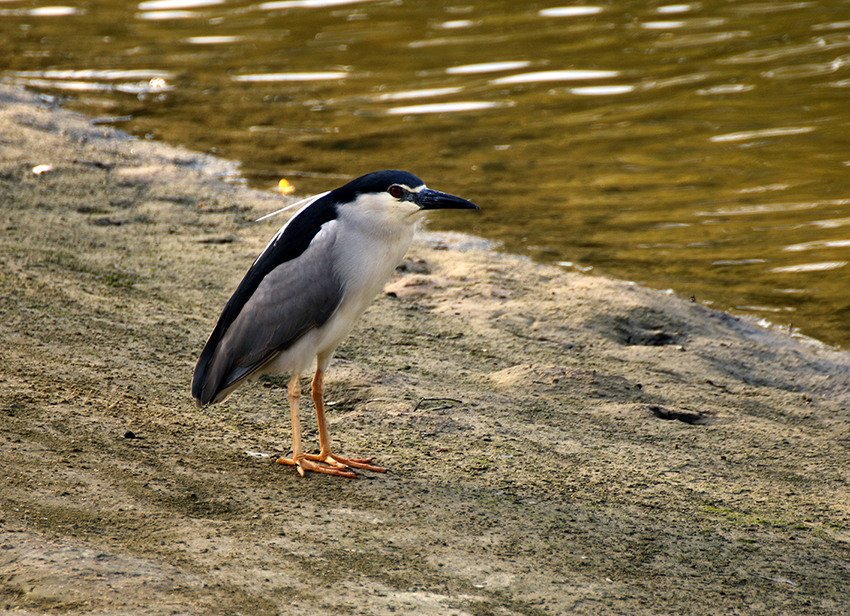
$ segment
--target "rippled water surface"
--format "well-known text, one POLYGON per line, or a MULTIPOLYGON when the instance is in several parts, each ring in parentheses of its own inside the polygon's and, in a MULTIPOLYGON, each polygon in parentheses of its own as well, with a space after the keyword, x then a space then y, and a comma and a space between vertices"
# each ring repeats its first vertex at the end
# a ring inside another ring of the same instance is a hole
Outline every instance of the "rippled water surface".
POLYGON ((390 166, 412 170, 432 186, 471 198, 484 208, 480 217, 440 215, 434 223, 500 240, 508 250, 666 288, 721 308, 758 316, 837 344, 850 346, 850 1, 765 2, 601 2, 577 5, 534 2, 466 2, 319 0, 253 2, 216 0, 88 1, 35 2, 0 0, 0 79, 65 97, 67 104, 138 134, 240 159, 251 184, 272 188, 284 176, 303 194, 324 191, 365 172, 390 166))

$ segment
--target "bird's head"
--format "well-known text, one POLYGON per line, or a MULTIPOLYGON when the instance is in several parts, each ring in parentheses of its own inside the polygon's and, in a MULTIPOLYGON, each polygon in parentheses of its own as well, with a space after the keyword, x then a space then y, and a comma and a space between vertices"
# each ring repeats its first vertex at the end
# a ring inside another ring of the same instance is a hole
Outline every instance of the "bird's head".
POLYGON ((419 214, 425 210, 448 209, 480 209, 474 203, 456 196, 427 188, 422 180, 408 172, 397 170, 385 170, 368 174, 354 180, 331 193, 336 203, 344 210, 350 208, 379 224, 384 221, 392 221, 413 224, 420 218, 419 214))

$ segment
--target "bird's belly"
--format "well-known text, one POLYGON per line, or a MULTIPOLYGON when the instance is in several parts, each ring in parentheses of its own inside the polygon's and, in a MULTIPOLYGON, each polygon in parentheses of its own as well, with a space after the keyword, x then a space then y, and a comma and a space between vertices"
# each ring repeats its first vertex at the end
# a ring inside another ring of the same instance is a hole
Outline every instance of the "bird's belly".
POLYGON ((351 330, 370 302, 366 301, 364 305, 357 305, 353 302, 343 303, 329 320, 317 330, 316 356, 322 357, 333 353, 336 347, 347 337, 351 330))
POLYGON ((332 317, 321 326, 307 332, 288 348, 279 354, 259 371, 260 374, 277 375, 287 373, 293 374, 304 372, 317 358, 322 368, 326 368, 336 347, 345 339, 363 310, 354 311, 351 306, 342 305, 332 317))
POLYGON ((316 349, 321 330, 314 329, 307 332, 286 349, 281 352, 273 359, 267 363, 259 370, 257 374, 277 375, 287 373, 293 374, 300 373, 307 369, 316 357, 316 349))

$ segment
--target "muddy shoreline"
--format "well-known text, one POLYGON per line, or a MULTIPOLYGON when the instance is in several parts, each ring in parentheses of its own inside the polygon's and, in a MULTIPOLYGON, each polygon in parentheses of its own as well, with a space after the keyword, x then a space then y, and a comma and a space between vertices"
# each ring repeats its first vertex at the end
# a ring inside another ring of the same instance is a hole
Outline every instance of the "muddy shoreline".
MULTIPOLYGON (((0 86, 0 274, 3 344, 0 353, 0 431, 3 477, 0 487, 0 612, 28 614, 733 614, 842 614, 850 611, 850 354, 626 282, 581 275, 496 252, 466 235, 422 234, 401 269, 339 350, 326 381, 331 434, 340 453, 372 456, 391 473, 352 480, 298 474, 271 461, 290 446, 285 379, 267 379, 237 392, 227 403, 197 411, 188 392, 193 364, 224 302, 281 220, 252 222, 282 204, 281 198, 221 181, 238 170, 229 162, 162 144, 135 139, 17 89, 0 86)), ((305 445, 317 447, 314 421, 305 396, 305 445)))

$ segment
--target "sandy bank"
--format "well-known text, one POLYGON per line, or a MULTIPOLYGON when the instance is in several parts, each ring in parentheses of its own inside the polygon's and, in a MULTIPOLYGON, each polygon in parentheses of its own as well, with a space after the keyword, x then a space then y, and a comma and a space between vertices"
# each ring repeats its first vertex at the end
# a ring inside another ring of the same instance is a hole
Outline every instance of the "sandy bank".
MULTIPOLYGON (((136 139, 40 101, 24 91, 0 88, 0 465, 0 609, 14 613, 161 614, 840 614, 850 612, 850 355, 759 327, 688 301, 624 282, 579 275, 487 250, 468 237, 423 235, 398 274, 340 349, 327 381, 332 435, 342 453, 372 455, 392 473, 353 480, 308 476, 244 452, 281 453, 290 445, 284 380, 270 379, 239 391, 228 403, 197 412, 188 392, 192 366, 225 300, 281 220, 251 222, 280 205, 280 197, 223 183, 233 165, 204 155, 136 139), (53 170, 37 175, 31 169, 44 163, 53 170)), ((317 444, 308 407, 306 441, 317 444)))

